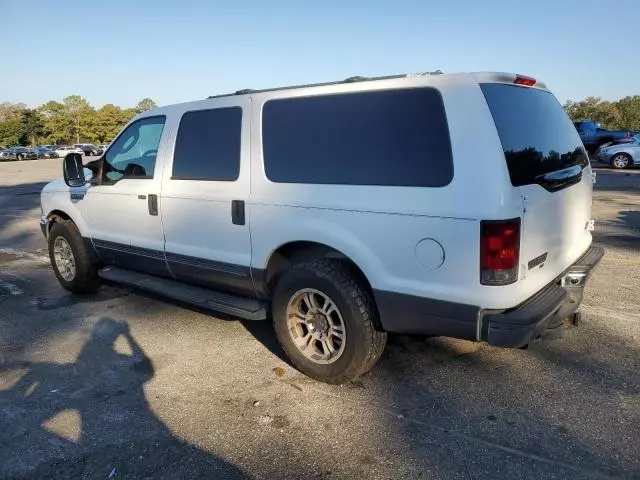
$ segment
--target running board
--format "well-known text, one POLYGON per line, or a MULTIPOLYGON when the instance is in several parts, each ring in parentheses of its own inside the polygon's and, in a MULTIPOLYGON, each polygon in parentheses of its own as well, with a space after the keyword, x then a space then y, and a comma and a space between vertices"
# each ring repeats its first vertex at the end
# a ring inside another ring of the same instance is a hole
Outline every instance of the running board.
POLYGON ((257 300, 211 290, 130 270, 109 266, 101 269, 98 274, 103 279, 117 283, 127 285, 177 300, 196 306, 242 318, 248 320, 263 320, 267 318, 265 304, 257 300))

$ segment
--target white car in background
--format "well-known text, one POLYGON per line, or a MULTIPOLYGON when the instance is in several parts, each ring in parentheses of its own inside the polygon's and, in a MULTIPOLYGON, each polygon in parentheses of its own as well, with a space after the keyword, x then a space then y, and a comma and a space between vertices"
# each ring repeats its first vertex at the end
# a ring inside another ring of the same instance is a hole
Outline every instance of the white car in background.
POLYGON ((50 149, 54 150, 58 157, 63 158, 68 154, 71 153, 77 153, 81 155, 85 155, 82 149, 69 146, 65 145, 55 145, 50 147, 52 148, 50 149))
POLYGON ((635 166, 640 165, 640 136, 635 136, 636 141, 614 145, 604 148, 599 149, 597 155, 598 161, 609 165, 615 169, 623 169, 635 166))

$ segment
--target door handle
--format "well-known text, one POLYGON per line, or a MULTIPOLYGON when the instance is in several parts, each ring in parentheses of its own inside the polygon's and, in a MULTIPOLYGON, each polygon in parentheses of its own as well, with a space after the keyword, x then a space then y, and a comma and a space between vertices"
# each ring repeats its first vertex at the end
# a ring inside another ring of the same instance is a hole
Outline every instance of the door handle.
POLYGON ((157 195, 153 194, 149 194, 148 197, 148 206, 149 214, 153 216, 157 216, 158 214, 158 199, 157 195))
POLYGON ((232 220, 233 225, 245 225, 245 202, 241 200, 232 200, 231 208, 232 220))
POLYGON ((138 195, 138 197, 136 198, 143 200, 147 199, 147 196, 145 195, 138 195))

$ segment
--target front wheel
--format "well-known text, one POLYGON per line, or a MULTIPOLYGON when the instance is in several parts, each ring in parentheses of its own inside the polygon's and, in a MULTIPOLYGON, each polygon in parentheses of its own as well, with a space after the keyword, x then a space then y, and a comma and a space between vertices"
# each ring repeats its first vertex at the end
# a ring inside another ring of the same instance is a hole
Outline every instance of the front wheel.
POLYGON ((91 262, 90 255, 85 246, 82 237, 75 224, 69 220, 63 220, 52 224, 48 239, 49 255, 54 272, 59 281, 64 288, 74 293, 87 293, 95 291, 100 284, 96 265, 91 262))
POLYGON ((628 154, 624 153, 618 153, 613 156, 611 160, 611 164, 614 169, 624 169, 628 167, 631 163, 631 158, 628 154))
POLYGON ((331 384, 345 383, 356 378, 369 370, 379 358, 386 344, 386 333, 377 329, 378 313, 369 289, 353 273, 346 262, 335 260, 324 259, 296 265, 284 274, 275 288, 273 303, 273 318, 275 330, 279 341, 292 364, 299 370, 310 377, 331 384))
POLYGON ((17 154, 16 157, 17 161, 21 161, 24 160, 24 155, 22 154, 17 154))

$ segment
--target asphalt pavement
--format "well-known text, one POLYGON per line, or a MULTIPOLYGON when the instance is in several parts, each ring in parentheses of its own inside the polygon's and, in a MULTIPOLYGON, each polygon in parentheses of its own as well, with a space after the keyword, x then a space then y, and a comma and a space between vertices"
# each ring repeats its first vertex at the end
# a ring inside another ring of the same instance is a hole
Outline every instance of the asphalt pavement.
POLYGON ((600 168, 594 203, 595 241, 606 247, 606 255, 587 288, 580 326, 568 328, 563 339, 533 345, 527 350, 508 350, 460 340, 394 335, 374 371, 351 384, 336 387, 316 382, 297 372, 285 361, 269 322, 245 322, 204 312, 120 287, 103 286, 96 295, 76 297, 62 289, 53 275, 39 228, 39 192, 44 183, 60 175, 61 160, 0 163, 0 478, 112 478, 312 478, 509 479, 640 478, 640 171, 616 172, 600 168))

